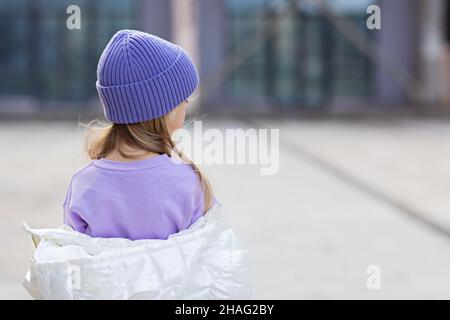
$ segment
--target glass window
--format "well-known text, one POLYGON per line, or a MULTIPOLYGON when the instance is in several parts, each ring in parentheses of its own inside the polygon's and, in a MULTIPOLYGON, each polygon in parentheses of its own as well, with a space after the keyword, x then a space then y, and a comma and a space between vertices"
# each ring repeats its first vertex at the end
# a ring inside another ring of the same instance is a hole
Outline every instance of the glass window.
POLYGON ((285 0, 254 0, 248 1, 228 0, 228 41, 230 53, 235 59, 242 60, 238 67, 234 69, 229 79, 232 98, 239 99, 263 98, 280 106, 301 105, 308 107, 320 106, 333 99, 343 97, 371 97, 371 79, 373 75, 373 67, 368 57, 358 49, 347 34, 342 34, 333 24, 342 20, 351 23, 355 30, 368 34, 365 24, 367 16, 365 8, 374 1, 363 0, 349 1, 325 1, 325 9, 332 13, 334 21, 322 11, 318 1, 308 0, 289 1, 285 0), (261 42, 246 54, 242 55, 240 51, 262 33, 261 42), (266 26, 275 25, 272 30, 266 26))
POLYGON ((98 0, 94 1, 80 0, 75 3, 81 7, 81 30, 69 30, 66 26, 67 14, 66 9, 74 1, 64 0, 57 1, 51 0, 3 0, 0 4, 0 28, 6 31, 0 43, 0 66, 2 71, 0 75, 0 95, 30 95, 44 102, 53 100, 76 101, 81 102, 87 100, 96 95, 95 83, 96 79, 96 65, 102 49, 114 32, 120 29, 133 27, 136 0, 98 0))

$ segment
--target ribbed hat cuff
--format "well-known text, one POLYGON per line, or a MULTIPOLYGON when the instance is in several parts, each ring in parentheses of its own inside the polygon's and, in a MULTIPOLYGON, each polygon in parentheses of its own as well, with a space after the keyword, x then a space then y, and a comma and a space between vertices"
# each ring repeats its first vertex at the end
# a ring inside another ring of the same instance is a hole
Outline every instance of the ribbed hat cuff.
POLYGON ((184 50, 180 47, 180 53, 174 63, 158 75, 146 80, 129 84, 110 86, 101 86, 97 80, 96 87, 104 109, 104 114, 106 118, 114 123, 136 123, 158 118, 168 113, 191 95, 196 88, 199 82, 198 74, 192 61, 184 50))

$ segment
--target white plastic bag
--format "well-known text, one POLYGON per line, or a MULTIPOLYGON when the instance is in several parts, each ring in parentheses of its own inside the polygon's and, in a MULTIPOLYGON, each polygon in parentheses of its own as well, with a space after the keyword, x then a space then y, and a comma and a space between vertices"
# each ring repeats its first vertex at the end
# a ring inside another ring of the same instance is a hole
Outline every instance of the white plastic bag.
POLYGON ((238 240, 226 221, 220 205, 217 204, 189 228, 172 235, 166 240, 132 240, 117 238, 93 238, 72 230, 68 226, 58 229, 33 229, 24 224, 23 228, 32 238, 36 248, 32 257, 30 269, 25 277, 24 286, 35 299, 252 299, 255 294, 250 282, 247 260, 247 251, 242 249, 238 240))

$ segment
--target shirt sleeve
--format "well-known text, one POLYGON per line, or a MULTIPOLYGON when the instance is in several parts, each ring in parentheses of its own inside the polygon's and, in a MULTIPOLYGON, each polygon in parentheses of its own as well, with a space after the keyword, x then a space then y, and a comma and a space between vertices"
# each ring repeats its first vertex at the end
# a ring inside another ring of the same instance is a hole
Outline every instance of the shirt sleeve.
POLYGON ((202 196, 200 200, 193 208, 193 213, 189 222, 189 223, 188 227, 196 221, 203 215, 204 211, 204 201, 202 196))
MULTIPOLYGON (((192 214, 191 217, 187 226, 188 227, 198 220, 198 219, 204 215, 205 207, 205 202, 204 193, 200 183, 199 183, 193 196, 192 214)), ((212 204, 214 204, 215 200, 215 198, 213 195, 212 204)))
POLYGON ((84 233, 88 226, 87 222, 83 219, 79 213, 71 206, 72 188, 72 181, 71 181, 66 192, 66 195, 63 204, 63 223, 71 227, 76 231, 84 233))

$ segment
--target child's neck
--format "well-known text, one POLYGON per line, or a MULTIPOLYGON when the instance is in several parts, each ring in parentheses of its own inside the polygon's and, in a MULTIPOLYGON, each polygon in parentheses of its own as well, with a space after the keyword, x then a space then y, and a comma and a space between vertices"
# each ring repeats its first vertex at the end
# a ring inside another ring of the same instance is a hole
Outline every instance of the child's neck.
POLYGON ((151 152, 144 150, 131 148, 129 147, 123 147, 121 152, 128 156, 124 157, 117 149, 115 149, 104 158, 106 159, 121 162, 128 162, 140 160, 144 160, 159 155, 156 153, 151 152))

